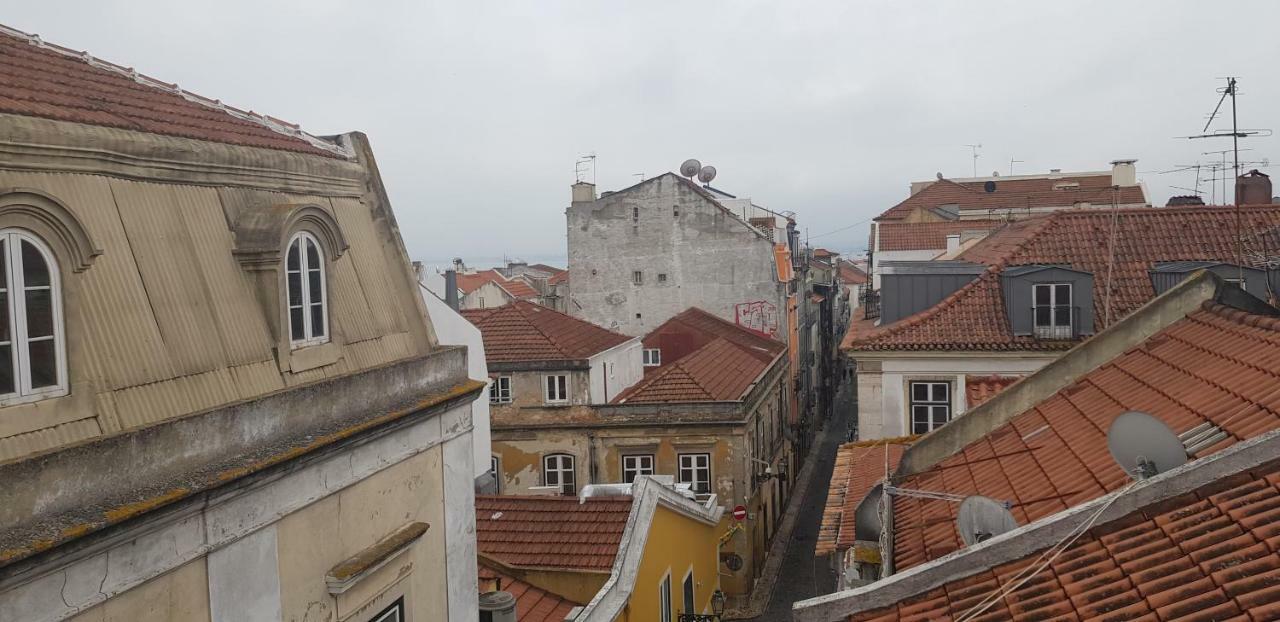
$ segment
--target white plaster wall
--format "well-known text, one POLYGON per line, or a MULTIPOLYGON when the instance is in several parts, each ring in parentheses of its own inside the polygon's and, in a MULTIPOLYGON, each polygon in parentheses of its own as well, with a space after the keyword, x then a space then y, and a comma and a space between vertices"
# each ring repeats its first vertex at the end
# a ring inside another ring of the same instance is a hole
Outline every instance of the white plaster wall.
POLYGON ((210 609, 212 622, 241 622, 250 620, 273 621, 282 620, 282 612, 276 526, 272 524, 207 555, 210 609))
MULTIPOLYGON (((442 275, 430 273, 423 275, 423 286, 420 290, 440 345, 464 345, 468 347, 468 378, 489 383, 489 379, 481 331, 452 309, 435 292, 444 292, 444 279, 442 275)), ((490 439, 490 415, 487 388, 471 405, 472 439, 474 445, 472 455, 475 472, 472 477, 479 477, 489 471, 490 439)))
POLYGON ((590 370, 590 402, 594 404, 607 403, 620 393, 641 380, 643 376, 643 345, 638 337, 589 358, 590 370))
POLYGON ((889 438, 909 435, 907 384, 909 380, 926 379, 946 380, 952 383, 953 418, 962 415, 967 409, 965 398, 965 375, 1029 375, 1057 358, 1052 356, 1014 356, 988 357, 968 355, 963 357, 911 358, 880 358, 882 372, 858 372, 859 400, 859 435, 861 439, 889 438))

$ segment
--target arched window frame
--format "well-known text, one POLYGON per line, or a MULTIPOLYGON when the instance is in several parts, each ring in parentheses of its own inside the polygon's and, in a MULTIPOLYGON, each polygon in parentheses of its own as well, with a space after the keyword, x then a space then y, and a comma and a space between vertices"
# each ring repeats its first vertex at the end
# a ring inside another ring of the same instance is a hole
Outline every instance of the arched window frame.
POLYGON ((575 495, 577 490, 576 465, 576 457, 567 453, 558 452, 544 455, 542 460, 543 486, 560 486, 562 495, 575 495), (556 474, 556 482, 549 482, 548 475, 553 472, 556 474), (571 477, 572 481, 567 483, 564 481, 566 472, 571 477), (565 468, 565 460, 567 460, 567 468, 565 468), (555 465, 551 466, 554 460, 555 465))
POLYGON ((330 342, 331 332, 327 285, 327 261, 326 250, 317 237, 308 231, 302 230, 291 235, 285 248, 284 261, 284 293, 286 333, 289 337, 291 348, 296 349, 330 342), (294 332, 294 308, 291 287, 291 275, 297 271, 300 275, 299 281, 301 306, 302 334, 301 338, 296 338, 294 332), (316 304, 312 289, 313 284, 309 274, 314 270, 319 272, 319 303, 321 314, 321 330, 317 333, 312 307, 316 304), (298 245, 299 271, 290 270, 289 260, 295 245, 298 245), (307 252, 307 244, 314 245, 316 265, 311 265, 312 255, 307 252))
POLYGON ((0 342, 0 356, 3 356, 3 347, 7 347, 12 373, 12 391, 5 391, 6 387, 0 387, 0 406, 27 403, 68 394, 68 377, 63 310, 63 292, 60 265, 56 256, 45 241, 31 232, 20 228, 8 227, 0 229, 4 267, 2 288, 4 293, 4 319, 8 339, 0 342), (53 341, 55 383, 33 388, 29 346, 33 342, 53 341), (45 290, 50 292, 51 335, 31 337, 28 323, 27 292, 45 290), (23 268, 22 246, 25 242, 35 249, 44 262, 49 278, 49 286, 26 286, 23 268))

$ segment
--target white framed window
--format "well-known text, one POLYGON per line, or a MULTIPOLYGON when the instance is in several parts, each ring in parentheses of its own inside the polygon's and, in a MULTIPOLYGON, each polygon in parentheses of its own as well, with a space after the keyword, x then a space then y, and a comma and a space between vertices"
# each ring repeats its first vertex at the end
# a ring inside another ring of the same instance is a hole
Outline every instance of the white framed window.
POLYGON ((499 457, 495 455, 491 455, 490 464, 490 474, 494 477, 498 494, 501 494, 502 484, 502 475, 501 462, 499 457))
POLYGON ((690 484, 694 494, 711 494, 711 483, 710 453, 686 453, 678 455, 678 482, 690 484))
POLYGON ((0 233, 0 314, 5 315, 0 320, 0 406, 28 402, 66 394, 67 382, 60 276, 54 255, 41 240, 21 230, 4 228, 0 233))
POLYGON ((543 485, 548 486, 559 486, 565 495, 572 495, 576 493, 576 483, 574 457, 568 454, 550 454, 543 457, 543 485))
POLYGON ((643 365, 647 367, 655 367, 661 365, 661 350, 656 348, 645 348, 643 351, 643 365))
POLYGON ((566 375, 548 375, 544 377, 544 402, 548 404, 564 404, 569 402, 568 384, 566 375))
POLYGON ((633 483, 636 477, 640 475, 652 475, 654 472, 654 454, 622 455, 622 467, 623 483, 633 483))
POLYGON ((484 309, 486 308, 484 296, 478 296, 478 304, 480 309, 484 309))
POLYGON ((1072 324, 1073 309, 1072 304, 1072 286, 1068 283, 1056 283, 1052 284, 1033 284, 1033 321, 1035 337, 1043 339, 1069 339, 1073 337, 1072 324))
POLYGON ((491 404, 503 404, 512 402, 511 381, 511 376, 499 376, 492 379, 489 391, 489 400, 491 404))
POLYGON ((912 434, 921 434, 929 432, 946 424, 951 418, 950 386, 949 382, 923 381, 915 381, 909 383, 911 422, 912 434))
POLYGON ((291 345, 295 348, 324 343, 329 340, 329 329, 327 309, 327 287, 322 249, 317 239, 308 232, 298 232, 290 239, 286 260, 286 287, 291 345))
POLYGON ((669 570, 661 581, 659 587, 660 622, 673 622, 672 609, 671 576, 669 570))
POLYGON ((370 618, 369 622, 405 622, 405 609, 403 596, 389 606, 370 618))
POLYGON ((633 275, 632 279, 634 285, 643 285, 643 272, 638 270, 637 271, 633 271, 633 275))

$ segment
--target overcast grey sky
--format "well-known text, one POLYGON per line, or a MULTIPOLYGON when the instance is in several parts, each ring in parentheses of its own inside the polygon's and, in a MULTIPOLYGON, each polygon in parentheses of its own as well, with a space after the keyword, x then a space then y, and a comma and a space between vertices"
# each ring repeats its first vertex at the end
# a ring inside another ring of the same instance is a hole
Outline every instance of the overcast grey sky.
MULTIPOLYGON (((616 189, 695 157, 720 169, 715 186, 775 209, 795 211, 816 243, 843 251, 865 246, 866 224, 815 237, 863 221, 904 198, 910 180, 972 174, 968 143, 982 143, 978 173, 1008 172, 1012 156, 1016 173, 1107 169, 1110 159, 1134 157, 1156 204, 1194 184, 1194 173, 1156 175, 1177 165, 1216 159, 1201 152, 1230 148, 1230 140, 1175 140, 1200 130, 1226 74, 1241 76, 1239 110, 1243 127, 1280 127, 1280 2, 980 2, 490 2, 459 0, 450 3, 328 0, 183 2, 170 0, 8 1, 0 21, 235 105, 290 120, 319 135, 359 129, 369 134, 411 256, 435 262, 459 255, 476 260, 507 256, 555 260, 565 255, 564 212, 578 155, 597 153, 599 188, 616 189)), ((1248 159, 1276 158, 1275 137, 1246 140, 1248 159)))

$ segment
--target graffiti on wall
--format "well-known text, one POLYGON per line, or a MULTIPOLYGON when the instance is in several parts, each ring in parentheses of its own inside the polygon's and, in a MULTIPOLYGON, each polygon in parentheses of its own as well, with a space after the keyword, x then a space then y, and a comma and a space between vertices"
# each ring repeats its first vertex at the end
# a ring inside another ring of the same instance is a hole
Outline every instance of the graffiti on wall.
POLYGON ((779 327, 777 306, 766 301, 760 301, 741 303, 735 305, 735 320, 738 325, 767 335, 773 335, 777 333, 779 327))

